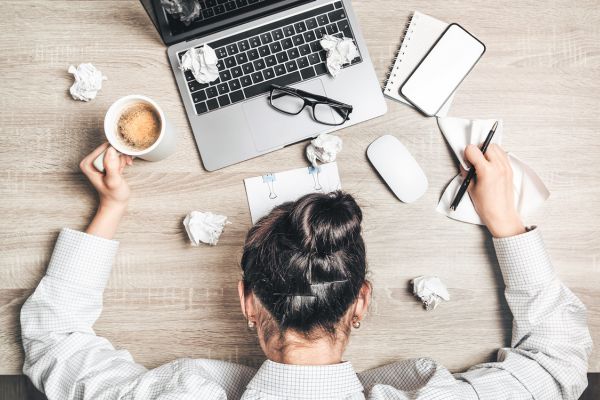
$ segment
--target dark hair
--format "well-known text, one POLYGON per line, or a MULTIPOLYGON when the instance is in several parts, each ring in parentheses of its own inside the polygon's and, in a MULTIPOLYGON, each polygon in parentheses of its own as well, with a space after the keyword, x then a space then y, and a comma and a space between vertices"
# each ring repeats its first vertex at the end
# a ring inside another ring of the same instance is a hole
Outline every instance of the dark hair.
POLYGON ((241 262, 245 291, 252 291, 276 323, 280 334, 290 329, 305 335, 312 335, 322 329, 329 334, 335 335, 337 325, 357 297, 362 286, 365 282, 367 269, 365 246, 361 234, 362 212, 352 196, 339 190, 328 194, 315 193, 306 195, 295 202, 288 202, 277 207, 268 215, 262 218, 248 233, 241 262))

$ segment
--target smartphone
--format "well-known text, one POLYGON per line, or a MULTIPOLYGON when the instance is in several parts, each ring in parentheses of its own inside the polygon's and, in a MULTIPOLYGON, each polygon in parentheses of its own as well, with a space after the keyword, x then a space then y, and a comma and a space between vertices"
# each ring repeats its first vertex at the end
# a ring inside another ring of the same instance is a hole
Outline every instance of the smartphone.
POLYGON ((399 89, 401 95, 427 116, 435 116, 479 60, 486 50, 485 45, 459 25, 452 23, 448 27, 399 89))

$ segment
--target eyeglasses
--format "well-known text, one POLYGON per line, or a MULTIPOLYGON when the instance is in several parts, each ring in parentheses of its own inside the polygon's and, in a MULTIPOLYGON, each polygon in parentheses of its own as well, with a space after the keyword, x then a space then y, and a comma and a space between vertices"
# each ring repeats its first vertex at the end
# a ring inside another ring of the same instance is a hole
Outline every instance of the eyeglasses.
POLYGON ((351 105, 345 104, 323 96, 313 94, 297 89, 275 85, 271 85, 270 95, 269 99, 271 106, 281 112, 292 115, 298 115, 305 107, 310 106, 312 109, 312 115, 314 120, 323 124, 335 126, 341 125, 349 120, 349 116, 353 109, 351 105))

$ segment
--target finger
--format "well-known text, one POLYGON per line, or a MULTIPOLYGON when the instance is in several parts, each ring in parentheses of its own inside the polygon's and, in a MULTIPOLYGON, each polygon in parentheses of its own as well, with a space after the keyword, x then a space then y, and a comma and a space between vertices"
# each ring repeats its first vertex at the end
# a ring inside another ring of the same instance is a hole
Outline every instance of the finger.
POLYGON ((87 163, 85 164, 90 164, 104 151, 109 147, 109 144, 110 143, 106 142, 99 146, 95 149, 81 161, 87 163))
POLYGON ((485 154, 485 158, 490 162, 495 163, 500 163, 502 162, 502 158, 503 152, 496 144, 490 144, 485 154))
POLYGON ((124 169, 127 164, 127 156, 123 155, 120 155, 119 158, 119 173, 120 175, 123 173, 124 169))
POLYGON ((131 166, 132 164, 133 166, 133 158, 132 156, 128 156, 126 157, 127 161, 127 165, 131 166))
POLYGON ((472 145, 468 145, 464 152, 466 160, 470 163, 475 167, 476 171, 478 171, 487 167, 488 162, 482 153, 480 149, 476 146, 471 144, 472 145))
POLYGON ((107 185, 116 184, 121 179, 120 168, 120 159, 119 155, 116 150, 111 146, 106 152, 104 158, 104 163, 106 174, 106 181, 107 185))

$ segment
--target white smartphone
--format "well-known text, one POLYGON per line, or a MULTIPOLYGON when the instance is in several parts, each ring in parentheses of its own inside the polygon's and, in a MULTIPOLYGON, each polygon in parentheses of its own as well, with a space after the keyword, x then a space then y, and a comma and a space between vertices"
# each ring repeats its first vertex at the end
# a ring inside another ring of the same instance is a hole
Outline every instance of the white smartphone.
POLYGON ((400 94, 426 115, 435 116, 444 104, 479 60, 486 50, 485 45, 459 25, 452 23, 448 27, 400 88, 400 94))

